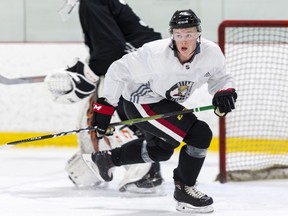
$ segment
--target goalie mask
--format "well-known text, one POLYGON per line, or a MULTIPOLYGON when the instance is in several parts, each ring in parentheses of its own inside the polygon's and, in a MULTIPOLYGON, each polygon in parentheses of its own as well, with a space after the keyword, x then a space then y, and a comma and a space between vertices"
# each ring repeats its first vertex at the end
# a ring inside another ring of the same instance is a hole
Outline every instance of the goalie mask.
POLYGON ((198 32, 201 32, 201 21, 191 9, 187 9, 189 10, 177 10, 173 15, 169 23, 170 30, 169 28, 169 30, 171 34, 173 29, 185 28, 196 27, 198 32))

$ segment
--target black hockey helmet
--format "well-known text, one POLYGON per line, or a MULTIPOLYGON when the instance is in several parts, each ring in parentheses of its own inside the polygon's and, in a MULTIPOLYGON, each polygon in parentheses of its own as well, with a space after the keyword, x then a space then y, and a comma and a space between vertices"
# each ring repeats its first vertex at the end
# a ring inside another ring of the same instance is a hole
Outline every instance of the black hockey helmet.
POLYGON ((177 10, 173 15, 169 23, 170 31, 171 34, 172 32, 173 29, 182 28, 197 27, 197 31, 200 32, 201 32, 201 21, 191 9, 187 9, 189 10, 177 10))

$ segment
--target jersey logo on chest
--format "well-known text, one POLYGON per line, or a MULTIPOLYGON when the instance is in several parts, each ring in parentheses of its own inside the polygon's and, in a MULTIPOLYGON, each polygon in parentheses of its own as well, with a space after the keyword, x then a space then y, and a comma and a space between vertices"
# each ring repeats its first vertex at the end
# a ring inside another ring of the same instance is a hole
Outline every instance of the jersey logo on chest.
POLYGON ((180 81, 174 85, 167 91, 166 92, 166 98, 169 100, 177 102, 181 102, 186 100, 190 95, 192 87, 194 83, 195 82, 189 81, 180 81))

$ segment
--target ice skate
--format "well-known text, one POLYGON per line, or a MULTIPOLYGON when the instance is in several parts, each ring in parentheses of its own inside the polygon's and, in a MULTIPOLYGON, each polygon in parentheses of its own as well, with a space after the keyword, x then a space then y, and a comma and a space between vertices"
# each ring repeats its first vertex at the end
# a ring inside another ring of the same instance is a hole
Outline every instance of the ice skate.
POLYGON ((83 154, 82 156, 84 160, 84 161, 87 165, 95 174, 95 175, 101 179, 102 179, 107 182, 112 181, 113 177, 112 170, 111 170, 114 166, 113 161, 112 163, 111 153, 108 149, 107 151, 101 151, 96 153, 88 154, 83 154))
MULTIPOLYGON (((119 191, 124 192, 138 193, 145 194, 149 194, 162 195, 164 192, 163 183, 164 181, 161 175, 160 169, 160 165, 157 161, 157 163, 152 163, 150 168, 146 174, 141 178, 137 180, 128 182, 124 182, 120 184, 119 191)), ((128 181, 132 178, 127 177, 128 181)), ((137 174, 137 171, 135 171, 135 174, 137 174)), ((133 171, 129 173, 134 173, 133 171)))
POLYGON ((178 211, 186 213, 210 213, 214 211, 213 206, 212 208, 213 200, 213 199, 205 194, 204 194, 197 189, 196 186, 188 186, 180 182, 176 181, 175 180, 175 185, 174 198, 177 202, 176 209, 178 211))

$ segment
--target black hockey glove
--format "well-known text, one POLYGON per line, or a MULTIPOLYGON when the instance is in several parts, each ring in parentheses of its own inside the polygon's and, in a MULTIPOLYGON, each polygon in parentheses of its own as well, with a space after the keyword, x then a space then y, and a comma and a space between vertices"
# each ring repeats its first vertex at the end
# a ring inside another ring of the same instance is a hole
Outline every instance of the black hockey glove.
POLYGON ((115 110, 114 106, 110 105, 106 100, 105 98, 100 98, 94 103, 93 110, 94 110, 93 117, 93 126, 97 126, 97 135, 99 139, 105 135, 113 135, 114 129, 115 128, 109 127, 109 126, 112 116, 115 110))
POLYGON ((214 112, 218 117, 224 116, 228 113, 235 109, 235 103, 237 98, 237 94, 234 88, 227 88, 229 89, 217 91, 214 96, 212 102, 212 103, 215 107, 214 112))

